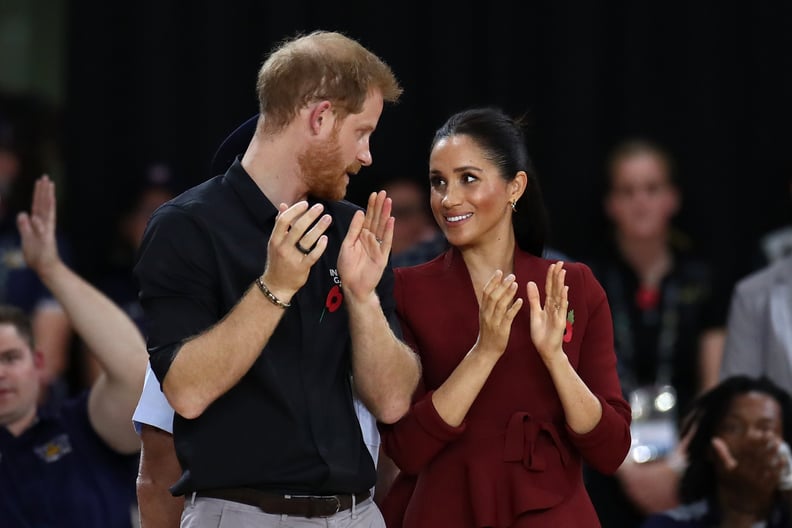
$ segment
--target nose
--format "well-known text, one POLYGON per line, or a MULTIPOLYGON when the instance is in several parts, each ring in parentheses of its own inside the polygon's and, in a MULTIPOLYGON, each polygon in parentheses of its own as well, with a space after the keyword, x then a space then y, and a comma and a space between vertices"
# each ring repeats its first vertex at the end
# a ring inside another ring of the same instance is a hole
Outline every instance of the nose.
POLYGON ((446 208, 451 208, 460 203, 459 195, 460 194, 457 189, 457 185, 449 184, 446 189, 446 191, 441 201, 442 206, 446 208))
POLYGON ((373 158, 371 154, 369 144, 367 140, 362 148, 358 153, 357 159, 362 166, 370 166, 373 162, 373 158))

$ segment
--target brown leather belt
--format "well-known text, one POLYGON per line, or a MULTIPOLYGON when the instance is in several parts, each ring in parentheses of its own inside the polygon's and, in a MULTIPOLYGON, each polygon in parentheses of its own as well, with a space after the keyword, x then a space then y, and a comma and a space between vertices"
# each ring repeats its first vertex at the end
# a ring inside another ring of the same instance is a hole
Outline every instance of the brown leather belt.
MULTIPOLYGON (((353 494, 323 496, 303 495, 281 495, 250 488, 223 488, 198 491, 196 496, 222 499, 258 507, 264 512, 272 514, 297 516, 309 518, 314 517, 328 517, 351 508, 353 503, 353 494)), ((354 503, 358 504, 370 498, 370 491, 354 494, 354 503)))

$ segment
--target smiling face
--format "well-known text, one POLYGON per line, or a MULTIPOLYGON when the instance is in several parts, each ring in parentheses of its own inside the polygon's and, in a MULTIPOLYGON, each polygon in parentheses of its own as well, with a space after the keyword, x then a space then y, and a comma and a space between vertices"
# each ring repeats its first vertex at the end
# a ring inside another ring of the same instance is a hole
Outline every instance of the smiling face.
POLYGON ((451 244, 461 248, 478 246, 488 242, 513 239, 512 214, 511 201, 518 199, 524 186, 520 186, 520 179, 506 181, 495 164, 487 158, 478 144, 467 135, 451 135, 436 142, 430 156, 430 204, 436 221, 451 244))
POLYGON ((0 323, 0 425, 9 429, 13 434, 18 435, 31 423, 35 415, 39 388, 40 371, 37 365, 36 355, 31 349, 29 345, 19 334, 15 326, 8 323, 0 323))
POLYGON ((368 96, 360 113, 348 115, 332 120, 332 129, 327 137, 319 138, 300 154, 298 158, 299 166, 310 195, 332 201, 340 200, 345 196, 350 176, 356 174, 362 166, 370 166, 372 161, 369 142, 383 109, 383 97, 379 91, 373 90, 368 96))
POLYGON ((611 189, 606 201, 606 211, 621 236, 630 239, 642 240, 665 236, 670 225, 671 219, 678 209, 678 195, 670 180, 666 163, 656 155, 648 151, 635 154, 621 159, 612 166, 611 189))

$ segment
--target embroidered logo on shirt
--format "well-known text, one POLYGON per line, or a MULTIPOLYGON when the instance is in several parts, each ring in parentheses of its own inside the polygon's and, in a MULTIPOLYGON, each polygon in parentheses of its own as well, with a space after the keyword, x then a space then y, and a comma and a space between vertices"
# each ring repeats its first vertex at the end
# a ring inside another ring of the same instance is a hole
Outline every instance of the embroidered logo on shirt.
POLYGON ((0 255, 3 263, 9 270, 23 269, 27 267, 21 248, 6 248, 0 255))
POLYGON ((44 462, 51 463, 56 461, 72 451, 72 450, 69 438, 66 434, 62 434, 55 437, 48 442, 40 446, 34 447, 34 451, 44 462))
POLYGON ((564 343, 568 343, 572 340, 573 334, 573 326, 575 319, 574 314, 574 310, 569 310, 567 317, 566 326, 564 333, 563 340, 564 343))
POLYGON ((326 311, 333 313, 339 309, 343 301, 343 294, 341 290, 341 282, 337 269, 330 269, 329 272, 334 283, 335 283, 328 293, 326 298, 324 307, 319 321, 321 322, 326 311))

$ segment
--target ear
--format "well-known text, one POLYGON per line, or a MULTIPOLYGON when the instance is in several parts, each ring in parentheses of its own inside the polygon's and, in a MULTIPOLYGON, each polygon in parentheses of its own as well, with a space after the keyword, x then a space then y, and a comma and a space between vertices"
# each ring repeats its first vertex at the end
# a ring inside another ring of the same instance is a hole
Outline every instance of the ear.
POLYGON ((514 179, 508 183, 508 187, 510 196, 510 201, 515 202, 521 198, 527 188, 528 182, 527 172, 523 171, 518 171, 514 179))
POLYGON ((310 108, 309 119, 309 126, 313 134, 318 135, 321 133, 323 128, 332 128, 335 118, 332 107, 332 103, 328 100, 324 100, 313 104, 310 108))

